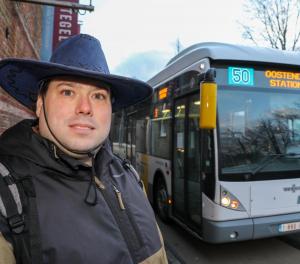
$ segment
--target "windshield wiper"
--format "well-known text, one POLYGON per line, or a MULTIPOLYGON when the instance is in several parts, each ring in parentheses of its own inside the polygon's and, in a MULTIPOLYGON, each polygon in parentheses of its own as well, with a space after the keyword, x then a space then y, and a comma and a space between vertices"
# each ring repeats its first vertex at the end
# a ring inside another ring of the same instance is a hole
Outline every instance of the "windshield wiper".
POLYGON ((281 157, 288 157, 299 156, 300 154, 300 153, 287 153, 285 154, 279 153, 277 154, 271 154, 267 156, 265 161, 260 164, 256 169, 251 172, 253 174, 251 175, 256 175, 258 173, 268 165, 272 163, 274 161, 281 157))

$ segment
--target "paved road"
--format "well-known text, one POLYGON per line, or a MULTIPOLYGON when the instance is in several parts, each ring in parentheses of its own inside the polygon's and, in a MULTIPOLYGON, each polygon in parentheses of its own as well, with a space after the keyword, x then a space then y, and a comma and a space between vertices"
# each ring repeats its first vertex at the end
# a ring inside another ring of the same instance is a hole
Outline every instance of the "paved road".
POLYGON ((280 239, 276 238, 225 244, 215 245, 210 244, 200 241, 189 234, 176 224, 166 225, 158 220, 161 229, 164 237, 170 264, 230 264, 278 264, 296 264, 300 263, 300 237, 291 237, 288 239, 280 239), (291 245, 291 241, 294 241, 295 247, 291 245))

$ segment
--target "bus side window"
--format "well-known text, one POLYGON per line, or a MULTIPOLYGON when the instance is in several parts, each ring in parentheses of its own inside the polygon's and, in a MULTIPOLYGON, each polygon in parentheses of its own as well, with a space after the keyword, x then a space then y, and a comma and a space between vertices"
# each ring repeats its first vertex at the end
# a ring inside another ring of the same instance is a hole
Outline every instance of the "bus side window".
POLYGON ((119 136, 118 134, 119 140, 118 138, 119 146, 119 153, 117 153, 121 156, 119 157, 126 158, 126 132, 125 134, 126 128, 125 113, 126 112, 122 111, 120 119, 119 128, 120 126, 119 132, 119 136))
POLYGON ((123 130, 121 125, 122 114, 119 112, 113 114, 112 123, 110 133, 110 138, 113 150, 113 152, 119 155, 121 155, 121 150, 120 146, 121 142, 120 136, 123 130))
POLYGON ((151 154, 161 158, 170 159, 171 153, 170 153, 171 129, 171 115, 170 104, 166 102, 157 103, 154 108, 152 117, 151 122, 151 154))

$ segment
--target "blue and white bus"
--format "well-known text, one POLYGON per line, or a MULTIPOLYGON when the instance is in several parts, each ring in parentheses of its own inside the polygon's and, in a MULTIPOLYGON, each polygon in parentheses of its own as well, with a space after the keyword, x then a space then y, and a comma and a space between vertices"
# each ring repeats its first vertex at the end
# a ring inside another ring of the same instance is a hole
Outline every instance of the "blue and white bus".
POLYGON ((300 52, 286 52, 272 49, 217 43, 201 43, 189 47, 170 60, 164 69, 147 82, 155 88, 154 96, 147 101, 114 114, 111 137, 114 151, 121 156, 130 160, 142 176, 149 198, 160 217, 165 220, 172 219, 197 236, 208 242, 217 243, 255 239, 295 233, 300 231, 300 52), (217 112, 216 125, 210 129, 202 128, 198 123, 207 116, 200 114, 200 105, 207 104, 200 99, 203 76, 208 73, 215 73, 214 80, 217 86, 217 103, 213 110, 217 112))

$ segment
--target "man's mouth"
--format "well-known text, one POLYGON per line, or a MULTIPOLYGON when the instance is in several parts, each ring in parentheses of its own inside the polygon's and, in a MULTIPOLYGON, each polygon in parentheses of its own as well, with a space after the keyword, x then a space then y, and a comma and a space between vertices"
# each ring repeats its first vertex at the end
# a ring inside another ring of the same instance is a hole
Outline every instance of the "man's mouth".
POLYGON ((73 129, 86 131, 84 130, 91 130, 95 129, 94 126, 90 125, 91 124, 77 123, 73 123, 75 124, 71 124, 70 127, 73 129))

